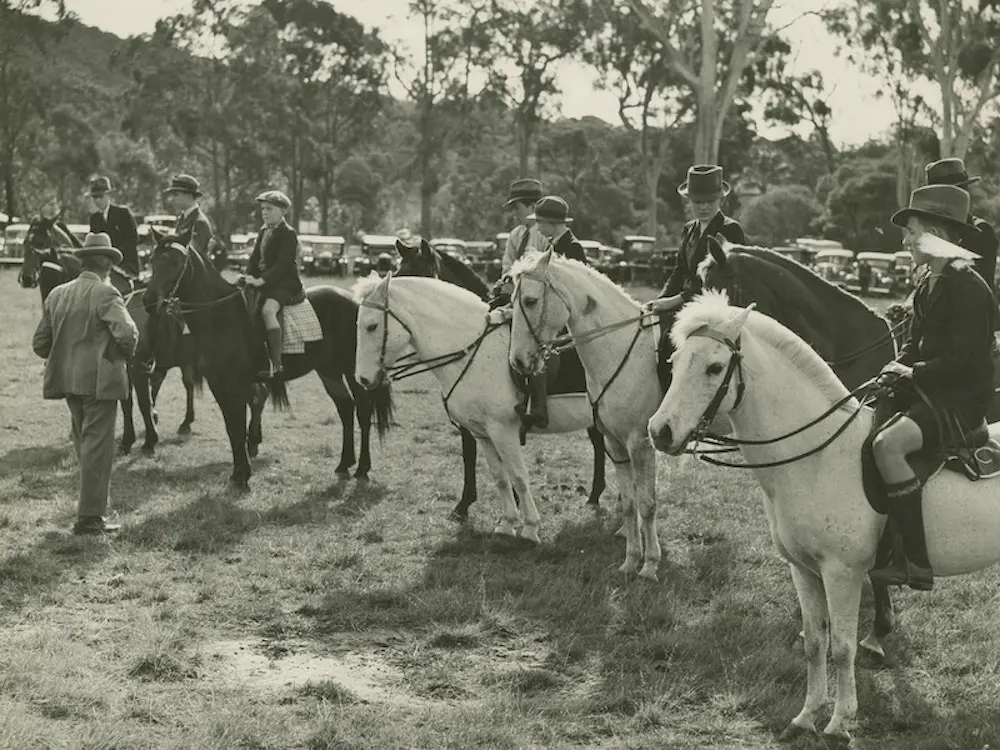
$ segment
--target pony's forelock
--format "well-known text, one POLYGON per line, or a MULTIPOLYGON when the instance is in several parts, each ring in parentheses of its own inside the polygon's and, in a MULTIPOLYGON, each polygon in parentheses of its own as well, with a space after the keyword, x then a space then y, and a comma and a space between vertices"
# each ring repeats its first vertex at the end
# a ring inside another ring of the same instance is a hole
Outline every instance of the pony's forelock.
POLYGON ((358 279, 352 288, 352 293, 354 301, 358 304, 363 303, 375 290, 383 279, 370 276, 368 277, 362 277, 358 279))
POLYGON ((727 291, 707 290, 696 296, 690 303, 681 308, 676 317, 670 334, 675 350, 679 348, 694 331, 704 326, 719 328, 730 319, 736 310, 730 306, 727 291))
POLYGON ((521 275, 535 270, 538 264, 544 256, 544 253, 536 250, 531 250, 522 256, 513 263, 510 272, 511 277, 515 279, 521 275))
MULTIPOLYGON (((641 305, 629 292, 596 269, 588 264, 578 260, 558 255, 553 255, 552 262, 575 268, 579 268, 595 278, 610 284, 621 294, 636 305, 641 305)), ((529 273, 536 269, 537 265, 543 257, 543 253, 532 250, 513 263, 510 273, 511 277, 515 279, 521 275, 529 273)))

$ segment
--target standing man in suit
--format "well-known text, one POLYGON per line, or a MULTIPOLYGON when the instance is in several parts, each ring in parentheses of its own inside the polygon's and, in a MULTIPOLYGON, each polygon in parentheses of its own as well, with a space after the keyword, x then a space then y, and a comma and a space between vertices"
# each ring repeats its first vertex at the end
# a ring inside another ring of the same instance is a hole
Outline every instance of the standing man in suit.
MULTIPOLYGON (((966 223, 978 231, 969 233, 961 245, 974 252, 979 257, 974 263, 975 269, 995 294, 995 276, 998 246, 1000 245, 995 228, 986 220, 969 213, 966 223)), ((970 185, 979 181, 979 176, 969 177, 963 159, 953 157, 935 161, 925 166, 927 185, 953 185, 969 192, 970 185)))
POLYGON ((661 338, 658 349, 660 354, 658 365, 661 382, 665 382, 669 371, 668 359, 672 351, 669 335, 675 312, 701 290, 701 280, 697 274, 698 266, 708 254, 708 238, 720 234, 734 244, 745 244, 746 238, 740 223, 724 214, 721 209, 722 200, 731 192, 730 185, 724 180, 722 167, 717 165, 696 165, 689 168, 685 182, 678 186, 677 192, 687 200, 694 218, 684 225, 675 267, 656 299, 645 304, 644 309, 660 313, 661 338))
POLYGON ((99 176, 92 180, 90 186, 90 196, 96 210, 90 216, 90 233, 106 233, 111 239, 112 245, 120 251, 123 257, 121 267, 137 278, 141 269, 138 254, 138 237, 135 219, 127 206, 112 204, 111 199, 112 188, 109 177, 99 176))
POLYGON ((213 265, 208 249, 214 233, 211 223, 199 205, 198 199, 202 194, 198 181, 190 175, 180 174, 173 177, 169 186, 162 192, 169 208, 179 216, 174 231, 180 243, 197 251, 207 265, 213 265))
POLYGON ((72 533, 80 536, 116 532, 120 526, 106 522, 111 474, 115 449, 114 438, 118 401, 127 398, 129 385, 125 362, 136 350, 138 332, 121 295, 107 280, 112 265, 122 262, 122 253, 113 247, 108 234, 87 234, 82 247, 74 251, 84 269, 77 278, 54 289, 44 303, 42 318, 33 336, 33 349, 38 356, 46 359, 43 393, 45 399, 65 399, 71 413, 73 441, 79 462, 80 474, 78 518, 72 533))

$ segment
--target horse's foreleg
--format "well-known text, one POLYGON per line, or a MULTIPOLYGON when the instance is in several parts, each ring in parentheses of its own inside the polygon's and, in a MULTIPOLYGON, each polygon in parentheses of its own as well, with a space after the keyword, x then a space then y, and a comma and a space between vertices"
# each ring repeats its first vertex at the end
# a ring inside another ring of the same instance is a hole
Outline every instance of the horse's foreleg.
POLYGON ((368 392, 357 386, 352 386, 355 397, 355 407, 360 430, 360 450, 358 458, 358 465, 354 475, 357 478, 367 479, 371 467, 370 442, 371 426, 374 409, 372 397, 368 392))
POLYGON ((861 593, 865 572, 860 570, 842 569, 830 574, 825 574, 823 579, 830 622, 831 646, 831 655, 837 674, 837 686, 834 712, 823 734, 850 742, 849 729, 855 718, 858 706, 855 667, 858 621, 861 593))
POLYGON ((656 469, 655 451, 647 440, 642 437, 630 453, 633 480, 635 484, 635 501, 639 519, 641 523, 644 563, 638 575, 651 580, 657 580, 657 572, 662 553, 657 528, 656 469))
POLYGON ((606 458, 604 436, 596 427, 587 427, 587 433, 593 447, 594 456, 592 486, 588 501, 588 505, 598 506, 600 498, 606 487, 606 458))
POLYGON ((519 507, 521 517, 524 523, 521 536, 529 541, 539 543, 538 527, 540 522, 540 515, 535 504, 531 490, 528 472, 516 430, 511 429, 491 434, 493 438, 491 445, 498 455, 514 492, 520 500, 519 507))
POLYGON ((195 387, 193 366, 187 365, 181 367, 182 381, 186 391, 186 406, 185 417, 178 429, 178 434, 186 435, 191 433, 191 425, 195 419, 194 410, 194 393, 195 387))
POLYGON ((477 439, 485 456, 499 494, 502 512, 501 518, 494 530, 495 534, 507 536, 516 536, 516 527, 518 520, 518 511, 512 492, 511 483, 506 469, 499 453, 489 438, 481 438, 477 439))
POLYGON ((803 733, 817 733, 815 723, 827 700, 827 684, 826 663, 829 635, 829 622, 823 580, 813 572, 790 565, 791 574, 799 600, 803 623, 804 645, 807 664, 807 688, 805 702, 802 709, 782 735, 782 740, 790 740, 803 733))
MULTIPOLYGON (((639 569, 639 562, 642 556, 636 501, 636 490, 631 461, 623 461, 614 463, 619 490, 622 500, 623 523, 622 527, 626 541, 626 557, 624 563, 620 566, 619 571, 626 574, 636 573, 639 569)), ((615 454, 620 455, 625 454, 624 446, 615 454)))
POLYGON ((463 471, 463 492, 459 502, 449 515, 450 520, 465 521, 468 517, 468 509, 477 499, 476 467, 477 453, 477 445, 474 436, 464 428, 460 429, 462 445, 463 471))
POLYGON ((143 420, 145 433, 144 442, 141 449, 144 454, 151 455, 154 451, 159 439, 152 403, 151 382, 149 374, 141 365, 131 367, 133 389, 138 407, 143 420))
POLYGON ((354 423, 355 405, 352 397, 345 384, 342 376, 325 376, 320 374, 321 380, 326 391, 334 402, 342 425, 343 434, 341 459, 335 470, 337 475, 347 475, 355 462, 354 433, 354 423))
POLYGON ((129 455, 136 438, 133 417, 133 385, 134 381, 132 373, 132 368, 130 364, 127 369, 129 382, 127 396, 121 403, 121 408, 123 420, 123 432, 121 441, 119 445, 119 451, 121 455, 129 455))
POLYGON ((262 415, 269 393, 268 389, 258 384, 254 386, 254 394, 249 404, 250 408, 250 419, 248 431, 248 455, 252 459, 257 457, 262 440, 262 415))
POLYGON ((230 442, 233 459, 233 470, 229 479, 229 487, 241 492, 249 490, 249 480, 252 474, 247 447, 247 395, 249 391, 248 385, 216 377, 208 379, 210 388, 221 410, 230 442))

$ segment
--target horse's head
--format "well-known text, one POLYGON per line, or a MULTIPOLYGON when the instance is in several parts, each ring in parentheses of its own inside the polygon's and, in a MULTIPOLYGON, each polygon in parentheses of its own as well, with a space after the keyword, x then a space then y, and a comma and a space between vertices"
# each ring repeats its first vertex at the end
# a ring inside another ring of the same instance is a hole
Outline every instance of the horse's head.
POLYGON ((436 278, 440 278, 440 265, 438 255, 424 239, 420 240, 419 246, 412 246, 397 239, 395 246, 400 258, 397 276, 418 276, 436 278))
POLYGON ((703 289, 707 290, 726 291, 733 302, 738 304, 739 300, 734 294, 736 269, 735 264, 730 262, 733 250, 740 246, 735 245, 720 234, 713 237, 708 237, 707 242, 708 253, 697 269, 697 274, 701 280, 703 289))
POLYGON ((714 420, 729 413, 739 402, 743 390, 740 336, 752 308, 730 307, 725 293, 706 292, 679 312, 670 334, 675 350, 672 359, 672 379, 670 387, 656 412, 648 422, 648 434, 657 449, 675 455, 681 453, 690 441, 714 420))
POLYGON ((177 296, 181 293, 185 276, 191 264, 190 250, 179 242, 175 234, 161 234, 151 229, 155 245, 150 255, 150 265, 152 272, 143 295, 144 304, 148 307, 154 306, 166 298, 177 296))
POLYGON ((393 275, 391 271, 381 278, 374 271, 367 278, 359 280, 354 288, 354 298, 358 304, 355 378, 365 389, 372 389, 384 383, 386 376, 386 369, 396 362, 405 352, 412 348, 410 331, 395 312, 390 309, 389 294, 390 285, 393 275))
POLYGON ((510 355, 510 366, 519 372, 526 374, 540 373, 544 369, 550 345, 568 323, 570 312, 568 304, 553 286, 549 274, 552 252, 551 248, 545 252, 529 254, 517 262, 512 270, 515 287, 512 297, 513 309, 510 355))

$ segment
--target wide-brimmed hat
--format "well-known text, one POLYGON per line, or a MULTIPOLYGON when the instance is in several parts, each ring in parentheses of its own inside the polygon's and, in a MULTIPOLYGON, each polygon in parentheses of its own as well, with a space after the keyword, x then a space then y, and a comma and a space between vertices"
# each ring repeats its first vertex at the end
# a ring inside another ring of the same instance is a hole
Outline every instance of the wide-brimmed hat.
POLYGON ((967 223, 971 200, 968 192, 961 188, 953 185, 926 185, 911 192, 909 205, 895 212, 891 218, 892 223, 902 227, 906 226, 910 216, 921 217, 940 222, 959 230, 963 237, 968 236, 976 229, 967 223))
POLYGON ((720 199, 728 195, 731 191, 730 185, 722 179, 723 175, 722 167, 717 165, 696 165, 689 168, 687 174, 687 180, 677 187, 677 192, 695 202, 705 202, 720 199))
POLYGON ((89 188, 89 194, 92 196, 97 196, 112 192, 112 186, 108 177, 104 176, 99 176, 91 180, 89 188))
POLYGON ((543 193, 542 183, 538 179, 524 178, 513 181, 510 185, 508 199, 504 204, 503 208, 508 208, 518 201, 527 201, 536 202, 542 197, 543 193))
POLYGON ((277 207, 283 210, 288 210, 291 206, 291 201, 286 194, 279 190, 267 190, 258 195, 255 199, 256 202, 263 203, 268 203, 277 207))
POLYGON ((171 193, 178 192, 188 193, 197 198, 202 195, 199 183, 193 176, 183 174, 173 176, 169 187, 162 191, 164 196, 171 193))
POLYGON ((950 157, 927 164, 925 168, 926 180, 928 185, 951 185, 962 187, 980 180, 979 176, 969 176, 962 158, 950 157))
POLYGON ((569 216, 569 207, 566 201, 559 196, 549 195, 540 198, 535 204, 533 213, 527 217, 528 220, 539 221, 543 221, 566 224, 570 223, 574 220, 569 216))
POLYGON ((109 235, 102 232, 100 233, 87 233, 82 247, 74 249, 74 254, 79 258, 102 256, 111 258, 114 263, 119 263, 123 260, 123 255, 118 249, 113 246, 109 235))

